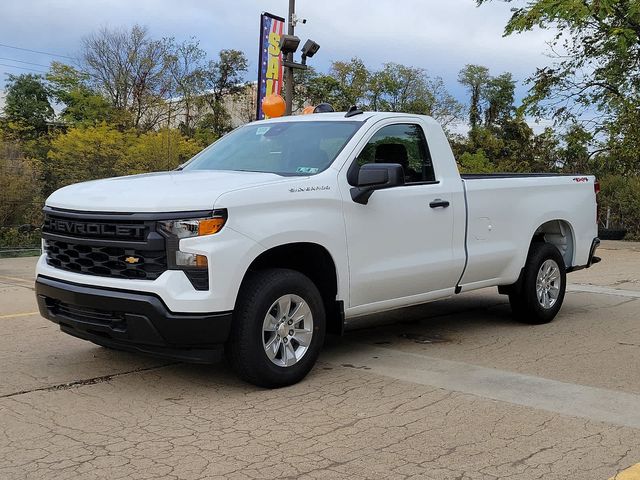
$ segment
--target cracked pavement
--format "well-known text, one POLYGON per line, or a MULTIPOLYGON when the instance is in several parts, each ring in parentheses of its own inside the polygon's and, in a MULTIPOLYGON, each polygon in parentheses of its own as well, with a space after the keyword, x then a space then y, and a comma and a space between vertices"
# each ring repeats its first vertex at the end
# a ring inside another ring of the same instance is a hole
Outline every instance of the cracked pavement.
POLYGON ((601 264, 567 277, 574 284, 557 319, 549 325, 526 326, 511 322, 507 301, 492 288, 419 307, 350 322, 350 330, 343 338, 330 338, 318 364, 303 383, 279 390, 264 390, 239 382, 223 363, 210 366, 193 366, 105 349, 63 334, 36 313, 33 289, 33 259, 0 259, 0 324, 4 326, 0 342, 0 478, 5 479, 207 479, 211 478, 402 479, 607 479, 640 461, 640 429, 635 422, 640 413, 640 299, 624 292, 640 292, 640 244, 603 241, 601 264), (608 422, 606 413, 622 406, 627 410, 608 422), (592 293, 594 287, 606 287, 608 293, 592 293))

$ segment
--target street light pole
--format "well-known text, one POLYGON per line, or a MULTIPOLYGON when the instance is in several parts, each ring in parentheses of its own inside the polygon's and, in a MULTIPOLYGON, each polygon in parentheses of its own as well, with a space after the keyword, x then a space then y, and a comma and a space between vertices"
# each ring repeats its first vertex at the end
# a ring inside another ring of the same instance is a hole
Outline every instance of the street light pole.
MULTIPOLYGON (((292 103, 294 91, 294 81, 293 68, 285 65, 285 87, 286 115, 292 115, 292 103)), ((294 35, 295 0, 289 0, 288 23, 288 29, 287 31, 288 35, 294 35)), ((286 54, 286 60, 289 62, 293 62, 294 58, 293 52, 286 54)))

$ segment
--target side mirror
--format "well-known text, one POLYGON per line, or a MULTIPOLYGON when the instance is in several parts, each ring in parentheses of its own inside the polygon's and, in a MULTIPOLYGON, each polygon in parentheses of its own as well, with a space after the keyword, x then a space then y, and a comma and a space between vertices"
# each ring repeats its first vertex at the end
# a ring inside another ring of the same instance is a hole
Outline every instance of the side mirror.
POLYGON ((357 186, 353 187, 350 192, 353 201, 357 203, 367 204, 370 197, 375 190, 389 188, 404 185, 404 170, 400 164, 384 163, 369 163, 361 166, 358 173, 357 186))

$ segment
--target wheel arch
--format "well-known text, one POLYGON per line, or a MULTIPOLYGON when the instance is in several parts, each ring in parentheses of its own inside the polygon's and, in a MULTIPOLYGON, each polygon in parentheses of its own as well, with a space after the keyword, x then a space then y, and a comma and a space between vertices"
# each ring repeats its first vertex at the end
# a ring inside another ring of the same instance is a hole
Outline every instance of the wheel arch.
POLYGON ((559 251, 564 260, 566 269, 573 265, 575 256, 575 237, 574 230, 570 222, 564 219, 553 219, 545 222, 536 228, 533 234, 529 250, 530 250, 533 243, 542 241, 554 245, 559 251))
POLYGON ((300 272, 311 279, 321 293, 327 317, 327 332, 341 334, 344 326, 344 306, 342 301, 338 300, 338 275, 334 258, 324 246, 311 242, 296 242, 278 245, 270 248, 261 253, 253 260, 245 272, 243 278, 243 284, 250 272, 272 268, 286 268, 300 272))

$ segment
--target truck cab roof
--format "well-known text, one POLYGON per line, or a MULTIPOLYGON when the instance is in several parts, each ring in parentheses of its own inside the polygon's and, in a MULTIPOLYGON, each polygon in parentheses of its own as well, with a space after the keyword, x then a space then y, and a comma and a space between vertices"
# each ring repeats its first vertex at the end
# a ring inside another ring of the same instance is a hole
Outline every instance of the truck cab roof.
POLYGON ((394 112, 379 112, 373 111, 371 112, 365 112, 348 117, 345 116, 347 112, 317 113, 305 115, 286 116, 261 120, 254 123, 273 123, 299 121, 337 121, 366 122, 372 119, 376 120, 397 117, 420 117, 429 121, 436 121, 429 116, 394 112))

